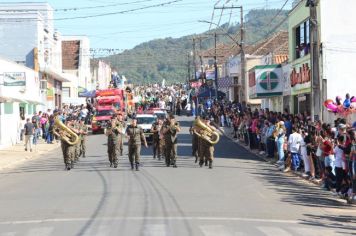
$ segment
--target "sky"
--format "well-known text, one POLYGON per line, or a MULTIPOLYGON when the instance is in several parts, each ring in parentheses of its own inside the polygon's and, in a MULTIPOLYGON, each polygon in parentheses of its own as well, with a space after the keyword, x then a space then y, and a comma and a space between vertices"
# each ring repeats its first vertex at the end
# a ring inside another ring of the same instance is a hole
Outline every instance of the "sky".
MULTIPOLYGON (((245 14, 252 9, 271 8, 280 9, 287 0, 175 0, 48 0, 47 2, 55 9, 54 16, 55 19, 54 26, 63 35, 87 35, 90 40, 90 44, 91 48, 110 48, 120 50, 130 49, 141 43, 154 39, 170 37, 177 38, 185 35, 201 33, 209 29, 210 25, 207 23, 201 23, 199 20, 211 21, 214 5, 218 2, 217 6, 221 6, 228 1, 227 7, 232 5, 243 5, 245 14), (89 16, 126 11, 129 10, 136 10, 129 12, 104 16, 98 16, 82 19, 61 19, 82 16, 89 16), (159 4, 168 4, 163 6, 155 6, 159 4), (137 10, 139 8, 147 8, 137 10)), ((239 22, 240 16, 239 9, 230 10, 226 9, 222 13, 220 24, 228 22, 234 23, 239 22)), ((221 10, 214 10, 213 22, 217 24, 219 21, 221 10)), ((289 0, 284 9, 290 9, 292 0, 289 0)), ((8 0, 5 2, 18 2, 15 0, 8 0)), ((211 25, 212 28, 217 26, 211 25)))

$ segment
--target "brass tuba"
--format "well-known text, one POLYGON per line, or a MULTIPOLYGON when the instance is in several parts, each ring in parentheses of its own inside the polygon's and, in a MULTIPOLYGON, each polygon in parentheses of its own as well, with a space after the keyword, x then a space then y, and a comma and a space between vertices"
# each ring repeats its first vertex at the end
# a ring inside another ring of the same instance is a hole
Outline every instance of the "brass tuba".
POLYGON ((214 145, 219 142, 220 137, 219 133, 215 131, 201 121, 200 118, 197 118, 194 123, 193 131, 196 135, 205 140, 211 144, 214 145), (197 130, 203 130, 203 132, 201 133, 197 132, 197 130))
POLYGON ((55 118, 54 123, 53 133, 57 136, 64 140, 64 141, 70 145, 74 145, 78 143, 79 141, 79 136, 68 127, 61 122, 58 118, 55 118), (57 129, 62 131, 61 134, 56 131, 57 129))

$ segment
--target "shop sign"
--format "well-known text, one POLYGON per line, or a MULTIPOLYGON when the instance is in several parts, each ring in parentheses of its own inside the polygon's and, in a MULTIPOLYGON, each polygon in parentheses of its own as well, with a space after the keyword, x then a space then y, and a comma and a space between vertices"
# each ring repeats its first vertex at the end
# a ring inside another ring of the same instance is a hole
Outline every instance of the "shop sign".
POLYGON ((54 88, 52 87, 48 88, 47 89, 47 101, 53 101, 54 99, 54 88))
POLYGON ((26 86, 26 73, 24 72, 4 72, 3 75, 3 80, 4 86, 26 86))
POLYGON ((282 65, 282 76, 283 92, 283 96, 286 96, 291 95, 291 85, 290 76, 292 68, 290 64, 284 64, 286 65, 282 65))
POLYGON ((231 59, 227 62, 228 71, 230 75, 233 74, 237 74, 241 72, 239 72, 241 63, 239 58, 237 57, 235 57, 231 59))
POLYGON ((265 65, 261 66, 256 66, 249 71, 249 95, 251 99, 256 98, 265 98, 282 95, 283 88, 282 77, 282 72, 281 65, 265 65))
POLYGON ((291 90, 292 95, 295 95, 305 93, 309 93, 311 90, 311 72, 307 62, 297 69, 293 67, 293 69, 290 76, 291 90))

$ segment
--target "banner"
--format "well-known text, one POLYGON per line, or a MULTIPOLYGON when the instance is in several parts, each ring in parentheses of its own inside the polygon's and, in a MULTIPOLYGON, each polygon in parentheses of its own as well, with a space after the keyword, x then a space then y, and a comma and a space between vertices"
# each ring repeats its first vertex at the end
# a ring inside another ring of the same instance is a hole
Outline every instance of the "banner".
POLYGON ((206 80, 215 80, 215 70, 208 70, 205 72, 206 76, 206 80))
POLYGON ((24 72, 6 72, 3 74, 4 80, 4 86, 26 86, 26 73, 24 72))

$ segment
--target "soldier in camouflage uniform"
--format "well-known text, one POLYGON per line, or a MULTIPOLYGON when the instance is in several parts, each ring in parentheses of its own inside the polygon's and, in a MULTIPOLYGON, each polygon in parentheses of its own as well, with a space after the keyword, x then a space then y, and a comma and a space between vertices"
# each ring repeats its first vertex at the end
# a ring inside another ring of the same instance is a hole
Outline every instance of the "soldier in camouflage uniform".
POLYGON ((162 130, 163 136, 164 134, 165 144, 165 153, 166 165, 167 167, 171 165, 172 164, 174 168, 177 168, 176 162, 177 156, 177 144, 178 142, 177 135, 180 130, 179 123, 175 121, 175 117, 171 114, 163 125, 162 130))
MULTIPOLYGON (((74 145, 73 146, 74 158, 73 156, 74 160, 74 162, 75 164, 78 160, 79 162, 80 150, 80 141, 78 142, 74 145)), ((75 132, 78 136, 79 138, 80 134, 79 129, 79 124, 78 120, 73 120, 71 125, 70 127, 74 133, 75 132)))
POLYGON ((88 128, 86 124, 84 123, 84 119, 81 119, 79 125, 79 136, 80 140, 79 145, 80 145, 79 152, 79 157, 81 154, 83 158, 85 158, 86 150, 86 137, 88 133, 88 128))
MULTIPOLYGON (((193 126, 191 126, 189 131, 192 136, 192 156, 196 157, 195 158, 195 163, 197 163, 199 155, 199 137, 198 135, 194 133, 194 121, 192 125, 193 126)), ((195 119, 195 120, 199 118, 199 116, 198 115, 195 119)))
POLYGON ((134 168, 134 162, 135 160, 135 165, 137 172, 139 169, 140 157, 141 145, 141 141, 142 139, 146 148, 148 147, 147 144, 142 128, 137 126, 137 121, 136 117, 133 117, 131 123, 127 128, 126 132, 128 139, 128 143, 129 159, 131 166, 132 171, 134 168))
POLYGON ((162 150, 160 137, 160 133, 162 126, 163 123, 161 119, 157 118, 156 122, 152 124, 151 131, 153 134, 153 156, 154 160, 157 156, 158 160, 161 160, 161 150, 162 150))
MULTIPOLYGON (((214 145, 211 144, 207 141, 201 138, 199 138, 200 144, 199 142, 200 152, 200 159, 199 164, 202 168, 204 161, 206 166, 209 161, 209 168, 212 169, 212 165, 214 157, 214 145)), ((216 130, 215 127, 211 126, 210 123, 209 117, 205 117, 204 121, 203 119, 204 124, 211 128, 214 132, 216 130)))
MULTIPOLYGON (((74 150, 73 145, 68 144, 63 138, 64 137, 63 132, 64 131, 59 130, 59 136, 61 143, 61 147, 64 161, 66 170, 69 170, 74 167, 74 150)), ((70 127, 72 122, 69 118, 66 122, 66 126, 69 127, 70 127)))
POLYGON ((118 147, 119 155, 122 156, 123 154, 123 140, 125 132, 126 126, 126 125, 123 119, 123 114, 121 113, 119 113, 117 117, 117 121, 116 122, 118 129, 119 133, 118 138, 118 147))
POLYGON ((116 117, 112 117, 111 124, 110 123, 106 130, 106 134, 108 138, 107 141, 108 150, 108 154, 110 165, 110 167, 114 166, 114 168, 117 168, 118 164, 118 159, 117 155, 118 143, 119 135, 120 135, 118 127, 116 123, 116 117))

